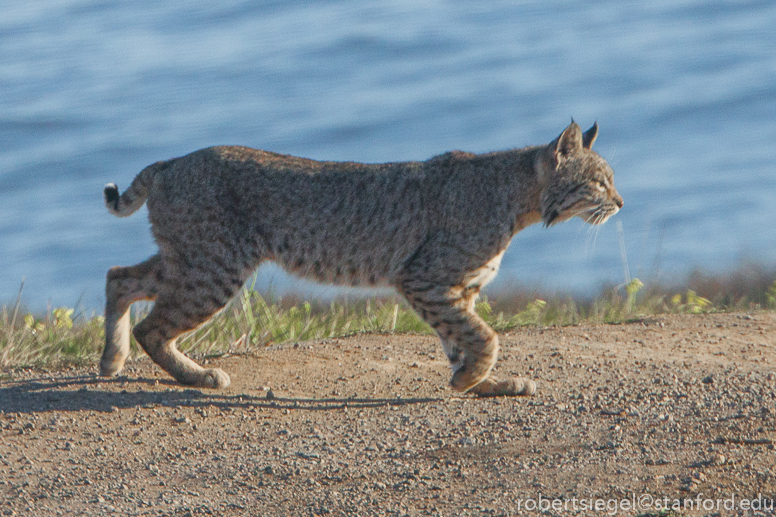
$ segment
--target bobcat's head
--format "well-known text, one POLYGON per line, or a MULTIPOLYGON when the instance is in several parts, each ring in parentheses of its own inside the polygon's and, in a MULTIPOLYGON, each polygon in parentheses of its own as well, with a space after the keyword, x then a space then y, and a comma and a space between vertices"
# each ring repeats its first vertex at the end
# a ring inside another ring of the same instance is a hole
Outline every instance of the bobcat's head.
POLYGON ((546 227, 578 215, 589 224, 601 224, 623 207, 623 200, 614 187, 612 169, 604 159, 591 149, 598 133, 597 123, 584 133, 579 126, 573 121, 558 137, 539 153, 535 164, 539 183, 541 188, 540 201, 541 215, 546 227))

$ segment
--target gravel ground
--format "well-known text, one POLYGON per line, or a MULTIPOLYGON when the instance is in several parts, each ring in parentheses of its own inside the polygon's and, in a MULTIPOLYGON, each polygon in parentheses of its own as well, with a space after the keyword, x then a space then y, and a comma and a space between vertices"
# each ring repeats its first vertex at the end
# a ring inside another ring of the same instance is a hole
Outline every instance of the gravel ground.
POLYGON ((437 340, 423 335, 370 335, 270 347, 250 355, 223 357, 209 361, 231 373, 232 387, 219 392, 181 388, 145 358, 131 362, 124 377, 108 380, 96 377, 96 368, 51 371, 4 371, 0 377, 0 515, 154 515, 188 516, 211 515, 494 515, 776 515, 776 372, 776 313, 665 316, 627 324, 523 328, 503 336, 498 374, 535 378, 540 391, 531 398, 477 399, 448 390, 449 369, 437 340), (659 513, 666 505, 680 511, 659 513))

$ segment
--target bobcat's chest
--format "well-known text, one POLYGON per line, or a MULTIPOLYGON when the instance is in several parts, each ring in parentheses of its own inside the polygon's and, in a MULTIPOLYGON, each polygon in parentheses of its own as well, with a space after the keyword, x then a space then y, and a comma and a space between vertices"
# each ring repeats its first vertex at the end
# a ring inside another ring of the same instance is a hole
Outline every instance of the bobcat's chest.
POLYGON ((502 250, 499 254, 478 269, 472 272, 470 278, 467 278, 466 287, 483 287, 493 280, 497 275, 504 253, 502 250))

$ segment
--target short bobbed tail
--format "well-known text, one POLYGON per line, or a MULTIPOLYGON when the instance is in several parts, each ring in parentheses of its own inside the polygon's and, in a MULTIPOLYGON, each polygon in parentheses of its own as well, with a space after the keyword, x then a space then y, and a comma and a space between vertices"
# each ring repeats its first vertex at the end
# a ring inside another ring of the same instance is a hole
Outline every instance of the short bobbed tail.
POLYGON ((149 190, 157 173, 165 169, 171 165, 173 160, 155 163, 145 168, 137 175, 128 189, 122 194, 120 194, 117 185, 113 183, 108 183, 104 188, 104 198, 106 206, 113 215, 120 217, 125 217, 130 215, 137 211, 145 202, 148 196, 149 190))

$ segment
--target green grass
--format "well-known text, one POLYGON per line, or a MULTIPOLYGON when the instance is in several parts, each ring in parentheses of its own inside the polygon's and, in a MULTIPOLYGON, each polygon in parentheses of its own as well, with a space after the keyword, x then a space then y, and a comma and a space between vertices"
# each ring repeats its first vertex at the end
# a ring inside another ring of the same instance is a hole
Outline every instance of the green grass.
MULTIPOLYGON (((569 296, 542 296, 526 291, 517 290, 481 300, 475 309, 497 332, 504 332, 524 325, 569 325, 582 322, 599 323, 615 323, 668 313, 695 313, 776 309, 776 283, 773 275, 759 275, 758 281, 742 282, 741 276, 715 277, 696 274, 697 291, 688 287, 668 289, 657 286, 644 286, 637 278, 621 289, 607 288, 596 298, 576 298, 569 296)), ((339 337, 360 333, 410 333, 431 334, 432 330, 400 298, 374 299, 351 302, 314 303, 289 299, 269 299, 246 287, 228 307, 200 329, 184 336, 179 342, 179 348, 195 356, 250 352, 270 344, 339 337)), ((19 296, 13 306, 3 306, 0 312, 0 368, 38 367, 53 368, 70 365, 95 364, 99 359, 104 343, 103 316, 75 314, 72 308, 56 308, 43 315, 34 315, 21 310, 19 296)), ((140 304, 140 308, 133 308, 132 325, 143 317, 149 306, 140 304)), ((133 357, 141 354, 133 340, 133 357)))

